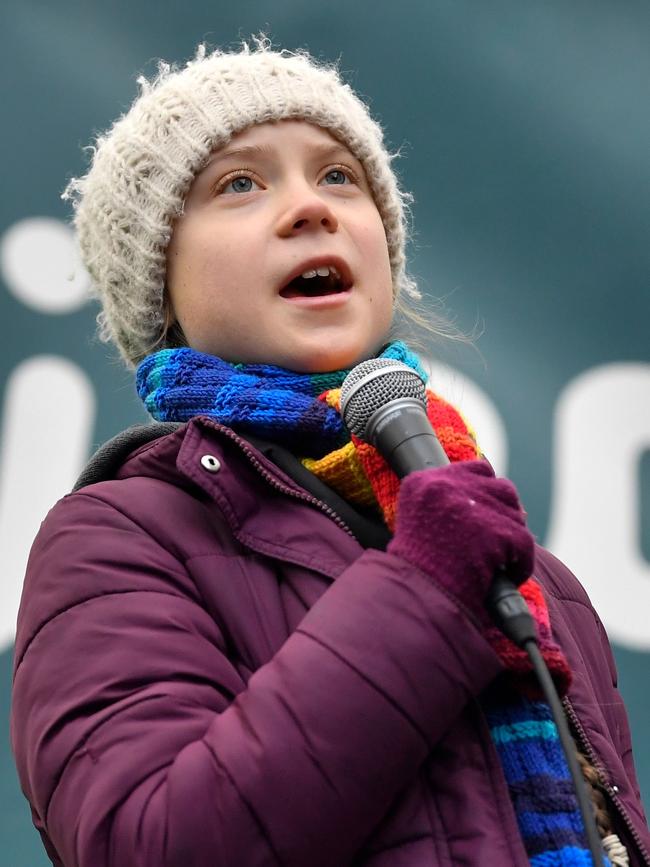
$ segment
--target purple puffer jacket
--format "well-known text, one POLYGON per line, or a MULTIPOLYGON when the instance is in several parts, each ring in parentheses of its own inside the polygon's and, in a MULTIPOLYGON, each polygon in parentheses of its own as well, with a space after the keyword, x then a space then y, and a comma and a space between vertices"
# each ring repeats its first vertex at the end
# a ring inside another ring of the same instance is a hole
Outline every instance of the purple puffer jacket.
MULTIPOLYGON (((335 514, 230 429, 201 417, 136 450, 112 479, 83 488, 60 501, 45 520, 31 553, 18 622, 11 735, 20 778, 51 860, 67 867, 172 867, 285 867, 528 865, 503 775, 477 698, 501 670, 499 661, 472 621, 421 572, 381 550, 364 550, 335 514)), ((650 846, 631 757, 629 730, 605 633, 581 586, 553 556, 539 550, 536 575, 547 591, 553 627, 574 672, 569 714, 581 740, 600 768, 618 830, 634 865, 650 864, 650 846)))

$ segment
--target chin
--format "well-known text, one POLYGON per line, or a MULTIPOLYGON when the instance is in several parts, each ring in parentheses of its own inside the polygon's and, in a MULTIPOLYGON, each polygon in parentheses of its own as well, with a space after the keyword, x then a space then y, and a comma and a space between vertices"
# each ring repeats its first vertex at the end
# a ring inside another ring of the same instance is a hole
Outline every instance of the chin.
POLYGON ((351 368, 362 361, 375 356, 382 343, 379 343, 376 348, 359 351, 358 347, 347 350, 339 348, 335 351, 323 349, 310 353, 308 357, 302 356, 294 361, 292 365, 285 365, 296 371, 306 373, 324 373, 351 368))

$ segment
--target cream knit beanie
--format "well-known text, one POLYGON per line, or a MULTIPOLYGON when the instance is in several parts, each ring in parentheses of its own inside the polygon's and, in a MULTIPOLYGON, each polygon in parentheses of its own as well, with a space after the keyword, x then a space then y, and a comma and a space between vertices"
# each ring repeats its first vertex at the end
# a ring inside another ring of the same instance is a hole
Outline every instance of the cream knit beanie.
POLYGON ((85 176, 71 181, 62 197, 74 200, 74 220, 82 256, 103 309, 98 318, 100 338, 114 341, 128 365, 134 365, 159 346, 165 324, 164 301, 166 254, 174 220, 182 213, 183 202, 192 182, 213 151, 227 143, 238 132, 267 121, 300 118, 330 131, 362 163, 386 232, 395 295, 402 291, 417 297, 417 289, 405 271, 406 195, 399 189, 379 125, 370 117, 367 107, 340 78, 337 69, 318 64, 306 53, 276 52, 262 39, 234 54, 217 51, 207 55, 203 45, 183 69, 160 63, 158 75, 152 82, 139 78, 141 92, 127 113, 96 141, 90 168, 85 176))

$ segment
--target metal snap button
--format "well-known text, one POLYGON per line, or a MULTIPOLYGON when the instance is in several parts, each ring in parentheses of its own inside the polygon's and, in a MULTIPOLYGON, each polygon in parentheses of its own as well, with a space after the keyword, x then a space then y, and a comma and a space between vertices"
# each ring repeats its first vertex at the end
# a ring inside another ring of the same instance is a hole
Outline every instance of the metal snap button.
POLYGON ((219 471, 221 467, 220 461, 214 456, 209 454, 201 456, 200 462, 204 469, 210 472, 215 473, 219 471))

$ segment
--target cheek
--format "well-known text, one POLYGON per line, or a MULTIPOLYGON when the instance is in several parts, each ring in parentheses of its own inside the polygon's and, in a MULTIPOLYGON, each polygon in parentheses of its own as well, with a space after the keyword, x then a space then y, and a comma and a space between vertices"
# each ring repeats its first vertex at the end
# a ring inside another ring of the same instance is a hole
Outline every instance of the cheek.
POLYGON ((392 283, 389 272, 389 280, 373 298, 374 318, 377 330, 381 333, 385 333, 389 330, 392 323, 394 310, 394 303, 392 283))
POLYGON ((192 230, 192 224, 182 221, 174 227, 171 239, 167 249, 166 264, 166 274, 167 284, 172 300, 176 300, 174 296, 186 284, 193 265, 196 261, 195 253, 196 241, 196 232, 192 230))
POLYGON ((359 229, 365 254, 372 255, 372 260, 375 264, 378 270, 382 271, 387 268, 390 273, 390 268, 388 248, 384 227, 378 212, 373 206, 372 210, 359 225, 359 229))
POLYGON ((380 219, 369 239, 366 253, 373 263, 372 279, 374 290, 372 294, 372 305, 375 321, 378 327, 388 329, 393 319, 394 291, 388 248, 383 226, 380 219))
POLYGON ((367 259, 371 263, 373 284, 376 288, 376 294, 373 294, 378 304, 387 305, 392 309, 394 293, 391 268, 388 248, 382 223, 369 235, 364 253, 367 259))
POLYGON ((229 259, 220 245, 215 244, 215 234, 204 227, 186 224, 176 230, 169 245, 167 256, 167 283, 172 301, 181 302, 175 295, 185 294, 199 295, 212 286, 215 274, 221 274, 229 259))

